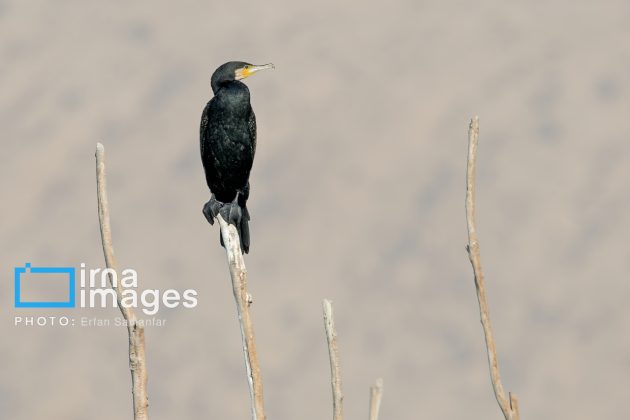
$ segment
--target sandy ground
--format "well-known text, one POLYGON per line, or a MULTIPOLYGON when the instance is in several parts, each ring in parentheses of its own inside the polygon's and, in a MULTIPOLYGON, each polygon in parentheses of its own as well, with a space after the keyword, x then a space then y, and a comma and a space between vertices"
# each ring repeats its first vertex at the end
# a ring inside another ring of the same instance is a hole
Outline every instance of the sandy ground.
POLYGON ((246 258, 269 419, 319 419, 331 416, 329 372, 320 305, 324 296, 334 301, 341 353, 347 418, 367 418, 368 386, 379 376, 385 379, 382 419, 501 418, 490 386, 470 267, 465 250, 464 179, 468 120, 477 113, 481 120, 479 159, 479 230, 491 309, 505 386, 519 395, 523 418, 624 418, 630 387, 629 295, 630 168, 630 2, 373 1, 156 2, 0 1, 0 198, 1 319, 0 324, 0 419, 131 419, 124 327, 14 327, 14 317, 32 315, 115 318, 116 309, 13 309, 13 267, 25 264, 102 267, 97 219, 93 154, 97 140, 106 145, 115 247, 121 266, 137 269, 141 289, 197 289, 198 307, 159 310, 167 325, 147 329, 151 419, 249 418, 249 405, 233 299, 216 226, 210 228, 200 211, 208 196, 198 155, 198 126, 201 110, 211 95, 208 78, 215 67, 231 59, 276 63, 276 70, 248 79, 259 124, 259 147, 252 177, 252 251, 246 258))

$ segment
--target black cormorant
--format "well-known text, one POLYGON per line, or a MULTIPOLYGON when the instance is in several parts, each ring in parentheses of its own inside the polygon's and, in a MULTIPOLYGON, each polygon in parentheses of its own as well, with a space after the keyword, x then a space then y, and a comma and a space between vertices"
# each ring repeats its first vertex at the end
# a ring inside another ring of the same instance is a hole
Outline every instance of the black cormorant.
POLYGON ((203 213, 210 224, 214 224, 214 219, 219 214, 229 223, 234 225, 239 233, 241 249, 246 254, 249 250, 250 242, 248 222, 250 218, 246 205, 249 194, 249 177, 253 162, 256 148, 256 119, 250 103, 250 92, 246 85, 240 81, 258 71, 270 68, 274 68, 273 64, 255 65, 243 62, 232 61, 224 64, 217 68, 211 78, 211 87, 215 96, 206 104, 202 114, 200 128, 200 141, 201 157, 208 186, 212 194, 210 200, 203 206, 203 213))

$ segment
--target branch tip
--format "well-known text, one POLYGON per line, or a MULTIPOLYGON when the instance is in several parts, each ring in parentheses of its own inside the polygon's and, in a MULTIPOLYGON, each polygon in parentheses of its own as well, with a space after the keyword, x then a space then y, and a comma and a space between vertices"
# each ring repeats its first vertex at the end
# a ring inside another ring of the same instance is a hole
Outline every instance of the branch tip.
MULTIPOLYGON (((128 338, 129 364, 132 380, 132 391, 134 415, 134 420, 148 420, 147 371, 146 367, 144 327, 137 324, 133 308, 121 305, 123 288, 120 282, 113 283, 113 277, 109 275, 110 284, 116 293, 118 306, 127 325, 128 338)), ((106 182, 106 175, 104 158, 105 150, 101 143, 97 143, 95 155, 96 159, 96 170, 97 192, 98 212, 102 246, 107 268, 117 272, 117 268, 112 241, 106 182)))
POLYGON ((331 373, 331 384, 333 400, 333 420, 343 420, 343 397, 341 381, 341 376, 338 351, 337 334, 335 328, 333 313, 332 302, 325 298, 322 302, 324 323, 328 347, 331 373))
POLYGON ((378 378, 375 383, 375 385, 370 388, 370 401, 369 420, 378 420, 383 391, 383 382, 382 378, 378 378))
POLYGON ((467 249, 473 270, 481 321, 484 333, 491 380, 497 402, 506 420, 519 420, 518 402, 515 396, 510 393, 507 398, 501 381, 495 342, 493 337, 487 300, 483 273, 480 256, 480 248, 477 235, 476 216, 476 164, 479 127, 479 119, 476 115, 470 122, 468 134, 468 150, 466 180, 466 198, 465 203, 468 232, 468 242, 467 249))

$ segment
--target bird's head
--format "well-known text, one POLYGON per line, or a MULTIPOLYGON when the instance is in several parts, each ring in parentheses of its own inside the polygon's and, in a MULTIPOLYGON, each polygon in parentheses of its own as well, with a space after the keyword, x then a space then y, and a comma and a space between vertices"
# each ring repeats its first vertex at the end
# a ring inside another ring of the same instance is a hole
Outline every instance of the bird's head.
POLYGON ((213 74, 211 80, 211 85, 214 93, 216 93, 222 83, 238 80, 242 80, 261 70, 276 68, 272 63, 261 65, 254 65, 249 63, 238 61, 233 61, 224 64, 217 68, 213 74))

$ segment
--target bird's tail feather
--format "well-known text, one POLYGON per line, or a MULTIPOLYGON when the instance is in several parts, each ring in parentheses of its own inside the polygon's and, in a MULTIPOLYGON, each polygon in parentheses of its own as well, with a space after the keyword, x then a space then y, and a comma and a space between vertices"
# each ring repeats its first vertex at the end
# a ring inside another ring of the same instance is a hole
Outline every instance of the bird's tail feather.
POLYGON ((238 227, 238 231, 241 244, 241 249, 246 255, 249 251, 250 243, 249 218, 249 214, 245 206, 243 209, 243 216, 240 222, 240 226, 238 227))

